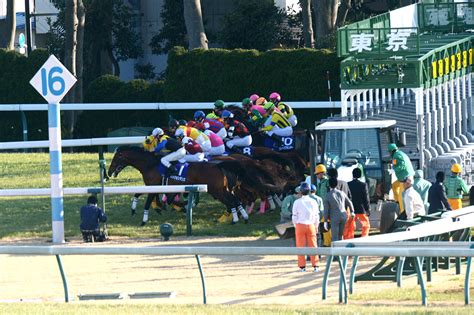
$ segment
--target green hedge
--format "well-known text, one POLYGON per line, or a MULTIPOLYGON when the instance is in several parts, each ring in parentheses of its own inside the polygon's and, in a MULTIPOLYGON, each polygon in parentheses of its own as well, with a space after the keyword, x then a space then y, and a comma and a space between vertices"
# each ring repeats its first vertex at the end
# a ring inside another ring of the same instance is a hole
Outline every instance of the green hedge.
POLYGON ((329 70, 332 77, 333 98, 338 99, 340 94, 339 85, 339 67, 340 59, 332 52, 328 50, 301 49, 295 50, 273 50, 266 52, 259 52, 255 50, 226 50, 222 49, 196 50, 188 52, 183 47, 176 47, 169 54, 166 75, 166 81, 163 87, 164 100, 172 102, 177 101, 212 101, 216 99, 233 100, 239 100, 253 93, 267 97, 272 91, 278 91, 284 99, 296 101, 328 100, 326 73, 329 70))

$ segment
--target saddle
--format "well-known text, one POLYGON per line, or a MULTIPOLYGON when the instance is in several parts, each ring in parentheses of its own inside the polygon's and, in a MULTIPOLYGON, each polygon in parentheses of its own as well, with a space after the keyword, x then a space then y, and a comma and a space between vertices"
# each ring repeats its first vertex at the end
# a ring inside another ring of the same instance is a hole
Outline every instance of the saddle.
POLYGON ((291 151, 295 149, 295 139, 294 135, 290 136, 283 136, 272 135, 272 137, 265 137, 264 142, 264 146, 278 152, 284 152, 291 151))

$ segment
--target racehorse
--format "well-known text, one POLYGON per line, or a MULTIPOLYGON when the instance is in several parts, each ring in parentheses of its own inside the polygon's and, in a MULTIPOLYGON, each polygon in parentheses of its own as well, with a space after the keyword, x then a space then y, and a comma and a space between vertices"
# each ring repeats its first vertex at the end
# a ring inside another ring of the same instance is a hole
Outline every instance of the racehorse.
MULTIPOLYGON (((178 181, 171 176, 168 180, 168 184, 174 185, 206 184, 210 195, 224 204, 229 212, 233 214, 233 223, 238 222, 237 209, 239 209, 241 215, 245 222, 248 223, 248 216, 237 197, 232 192, 232 188, 229 184, 229 171, 214 163, 198 162, 200 163, 189 163, 186 179, 178 181)), ((138 147, 121 146, 116 151, 108 171, 108 175, 115 178, 126 166, 131 166, 138 170, 142 175, 145 185, 161 185, 162 181, 162 176, 158 168, 160 164, 159 157, 138 147)), ((150 193, 147 198, 142 225, 145 225, 148 220, 148 213, 149 207, 154 196, 150 193)), ((228 166, 232 169, 232 164, 228 166)))

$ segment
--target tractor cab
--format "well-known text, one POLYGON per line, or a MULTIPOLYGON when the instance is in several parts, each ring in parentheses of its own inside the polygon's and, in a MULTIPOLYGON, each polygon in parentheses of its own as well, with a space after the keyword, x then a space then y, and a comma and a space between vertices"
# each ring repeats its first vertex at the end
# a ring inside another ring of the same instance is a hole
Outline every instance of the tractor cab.
POLYGON ((400 136, 395 126, 396 120, 380 120, 378 121, 330 121, 322 123, 315 128, 318 141, 316 147, 316 161, 323 164, 328 168, 337 168, 339 179, 346 181, 352 180, 352 170, 357 167, 361 169, 362 173, 361 180, 368 183, 370 196, 372 201, 382 199, 384 194, 387 193, 390 188, 391 179, 388 171, 388 164, 390 157, 386 149, 388 144, 393 142, 402 146, 404 137, 400 136))

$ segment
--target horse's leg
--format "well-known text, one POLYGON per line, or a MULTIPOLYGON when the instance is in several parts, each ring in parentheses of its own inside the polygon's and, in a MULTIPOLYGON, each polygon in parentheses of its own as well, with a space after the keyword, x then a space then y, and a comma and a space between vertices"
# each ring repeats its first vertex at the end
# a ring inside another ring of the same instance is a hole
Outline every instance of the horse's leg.
POLYGON ((280 207, 282 206, 282 201, 276 193, 273 195, 274 202, 275 201, 279 208, 280 207))
POLYGON ((265 212, 266 204, 266 200, 265 198, 261 198, 260 201, 260 206, 258 215, 259 214, 264 214, 265 212))
MULTIPOLYGON (((147 197, 146 204, 145 202, 143 217, 141 225, 142 226, 146 225, 147 222, 149 218, 149 211, 151 204, 153 200, 156 196, 158 194, 148 194, 147 197)), ((157 210, 158 213, 161 214, 161 210, 157 210)))
POLYGON ((133 217, 136 213, 136 209, 139 199, 139 198, 141 195, 142 194, 138 193, 133 196, 135 197, 132 197, 131 204, 131 214, 133 217))
POLYGON ((267 200, 270 206, 270 208, 271 210, 275 210, 276 208, 274 201, 271 195, 267 197, 267 200))
POLYGON ((239 201, 238 209, 243 218, 245 223, 248 223, 248 219, 249 219, 248 215, 244 208, 242 203, 240 202, 239 201))

